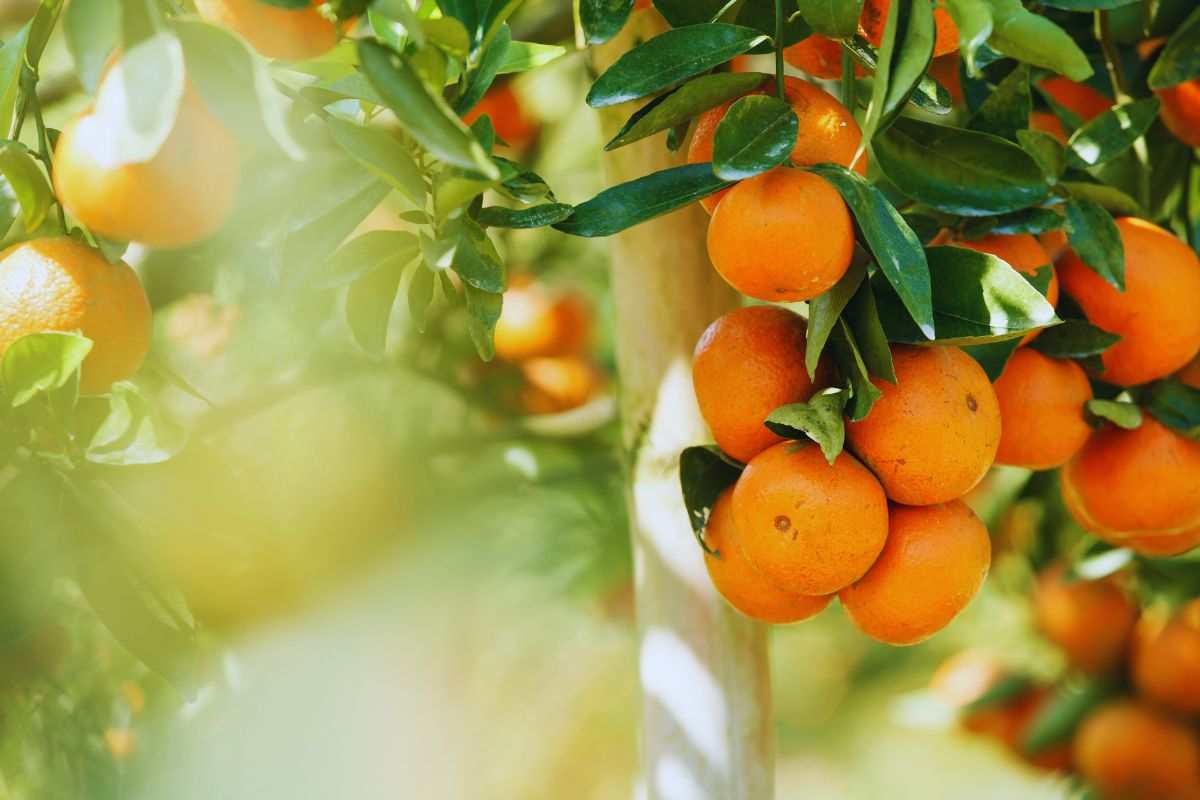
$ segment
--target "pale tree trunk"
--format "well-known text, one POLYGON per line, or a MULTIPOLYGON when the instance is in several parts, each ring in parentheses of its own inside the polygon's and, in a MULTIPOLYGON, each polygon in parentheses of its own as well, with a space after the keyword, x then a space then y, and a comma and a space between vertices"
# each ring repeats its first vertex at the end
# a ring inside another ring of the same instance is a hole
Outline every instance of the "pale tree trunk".
MULTIPOLYGON (((710 266, 705 249, 706 214, 695 205, 636 227, 611 239, 612 284, 625 442, 630 456, 629 511, 633 539, 640 678, 643 691, 642 728, 642 773, 637 795, 654 800, 765 800, 773 796, 773 735, 765 632, 763 627, 733 612, 713 590, 688 522, 678 479, 678 457, 684 447, 708 440, 691 385, 691 354, 697 338, 711 321, 735 305, 736 297, 710 266)), ((605 165, 610 186, 681 163, 681 155, 668 152, 660 135, 608 154, 605 165)), ((662 19, 652 12, 637 12, 619 39, 594 50, 595 67, 601 71, 630 46, 664 29, 662 19)), ((619 107, 601 113, 606 138, 611 137, 633 108, 619 107)))

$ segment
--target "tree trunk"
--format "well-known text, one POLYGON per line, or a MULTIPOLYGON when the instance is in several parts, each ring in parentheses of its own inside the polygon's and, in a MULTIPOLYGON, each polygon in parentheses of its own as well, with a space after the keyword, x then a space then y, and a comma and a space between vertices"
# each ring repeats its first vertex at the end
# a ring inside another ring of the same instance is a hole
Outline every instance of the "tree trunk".
MULTIPOLYGON (((618 366, 621 378, 624 437, 630 458, 629 511, 633 539, 640 678, 643 691, 642 730, 642 775, 637 795, 652 800, 764 800, 773 796, 773 736, 765 629, 730 609, 712 588, 688 521, 678 480, 678 459, 682 448, 708 440, 691 384, 691 354, 698 337, 712 320, 735 305, 736 297, 709 265, 705 244, 707 218, 698 203, 615 236, 612 240, 612 294, 616 312, 618 366)), ((606 155, 608 184, 618 184, 680 163, 682 153, 667 152, 661 134, 606 155)), ((635 43, 662 31, 664 24, 655 12, 636 12, 620 38, 595 50, 595 66, 601 71, 635 43)), ((624 105, 601 113, 606 139, 612 136, 633 109, 624 105)))

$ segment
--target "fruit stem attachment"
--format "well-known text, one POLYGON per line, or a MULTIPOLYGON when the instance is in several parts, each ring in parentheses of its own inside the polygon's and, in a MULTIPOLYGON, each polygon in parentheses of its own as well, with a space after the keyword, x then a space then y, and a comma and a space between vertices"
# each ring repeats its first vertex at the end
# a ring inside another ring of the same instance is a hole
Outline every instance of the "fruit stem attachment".
POLYGON ((784 16, 782 0, 774 0, 775 18, 775 66, 776 92, 778 97, 786 101, 784 74, 784 16))

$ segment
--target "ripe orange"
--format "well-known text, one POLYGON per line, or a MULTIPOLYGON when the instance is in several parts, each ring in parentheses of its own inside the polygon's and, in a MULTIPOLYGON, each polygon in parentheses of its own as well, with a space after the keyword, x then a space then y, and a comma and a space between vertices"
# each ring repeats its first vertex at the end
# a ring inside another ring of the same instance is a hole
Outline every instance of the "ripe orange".
POLYGON ((1123 338, 1102 354, 1105 370, 1100 376, 1104 381, 1124 386, 1135 385, 1163 377, 1187 364, 1200 349, 1200 314, 1196 313, 1195 298, 1200 297, 1200 259, 1190 247, 1165 230, 1143 220, 1126 217, 1117 220, 1125 251, 1125 292, 1119 291, 1086 266, 1075 252, 1068 252, 1058 264, 1059 276, 1066 291, 1077 301, 1092 323, 1123 338))
POLYGON ((1053 112, 1036 110, 1030 113, 1029 128, 1050 134, 1062 144, 1066 145, 1069 138, 1061 121, 1053 112))
POLYGON ((709 258, 722 277, 739 292, 759 300, 788 302, 812 299, 832 287, 846 272, 854 252, 854 231, 850 213, 837 190, 820 176, 794 169, 778 168, 736 184, 718 206, 708 227, 707 242, 709 258))
POLYGON ((985 526, 965 504, 957 500, 946 504, 916 507, 891 504, 887 541, 877 561, 863 577, 840 592, 838 597, 854 624, 867 635, 879 641, 895 645, 911 645, 925 640, 948 625, 966 606, 979 590, 988 571, 991 554, 989 537, 985 526))
POLYGON ((546 286, 526 274, 512 277, 504 294, 501 314, 496 324, 494 338, 497 358, 509 361, 538 357, 577 354, 586 349, 591 321, 591 315, 584 298, 572 293, 553 294, 546 286))
POLYGON ((1056 262, 1068 248, 1068 238, 1066 232, 1060 229, 1046 232, 1038 236, 1038 240, 1041 245, 1052 262, 1056 262))
POLYGON ((814 443, 784 442, 767 449, 752 460, 736 484, 733 495, 733 513, 745 553, 751 564, 770 582, 789 593, 822 596, 833 593, 864 575, 881 551, 887 536, 887 504, 883 491, 872 475, 851 455, 842 452, 831 466, 814 443))
POLYGON ((596 368, 586 359, 576 356, 535 357, 522 362, 520 368, 524 382, 520 395, 521 405, 528 414, 545 414, 560 413, 582 406, 596 395, 602 383, 602 379, 596 368))
POLYGON ((1102 706, 1087 717, 1077 732, 1074 745, 1074 754, 1079 772, 1106 800, 1183 800, 1194 797, 1200 785, 1200 748, 1195 733, 1185 726, 1139 703, 1122 699, 1102 706))
MULTIPOLYGON (((865 0, 859 24, 866 38, 877 48, 881 45, 891 0, 865 0)), ((934 56, 941 56, 956 51, 959 46, 959 31, 953 19, 944 6, 943 0, 938 0, 934 13, 935 33, 934 56)))
MULTIPOLYGON (((842 78, 842 59, 843 49, 838 41, 816 34, 811 35, 784 49, 784 57, 788 64, 817 78, 829 80, 842 78)), ((855 65, 855 75, 864 76, 866 72, 861 66, 855 65)))
POLYGON ((1200 526, 1200 444, 1165 427, 1149 414, 1144 414, 1142 424, 1135 430, 1126 430, 1108 425, 1095 432, 1081 450, 1064 466, 1061 476, 1062 496, 1068 509, 1082 527, 1107 539, 1124 540, 1133 537, 1190 534, 1200 526))
MULTIPOLYGON (((785 81, 785 96, 799 119, 799 134, 790 156, 790 163, 797 166, 808 166, 825 162, 833 162, 849 167, 861 142, 861 130, 851 113, 832 96, 812 83, 799 78, 787 77, 785 81)), ((698 117, 687 153, 687 163, 704 163, 712 160, 717 127, 735 101, 731 101, 704 112, 698 117)), ((700 200, 705 210, 712 213, 718 203, 731 190, 727 189, 700 200)), ((853 167, 861 174, 866 174, 867 157, 864 152, 853 167)), ((773 82, 766 82, 751 94, 766 94, 773 91, 773 82)))
POLYGON ((88 394, 105 393, 114 382, 131 377, 139 369, 149 349, 151 332, 151 307, 135 272, 123 262, 111 266, 99 253, 73 239, 62 237, 33 240, 11 246, 0 254, 0 355, 20 336, 47 331, 78 331, 94 342, 81 371, 81 391, 88 394))
POLYGON ((1177 534, 1157 535, 1144 535, 1125 539, 1107 538, 1098 534, 1099 538, 1106 539, 1112 544, 1129 548, 1135 552, 1148 557, 1159 558, 1164 558, 1182 555, 1200 547, 1200 527, 1189 531, 1177 534))
POLYGON ((814 380, 810 380, 805 367, 806 323, 800 316, 786 309, 774 306, 751 306, 729 312, 711 324, 697 342, 693 364, 693 383, 701 412, 719 446, 730 456, 745 462, 782 439, 763 424, 769 414, 780 405, 805 401, 819 388, 829 384, 831 376, 827 358, 820 362, 814 380))
MULTIPOLYGON (((1028 276, 1033 276, 1041 269, 1050 266, 1050 279, 1045 296, 1052 306, 1057 306, 1059 295, 1059 284, 1049 256, 1036 238, 1028 234, 990 234, 976 240, 953 242, 957 246, 964 247, 993 255, 1005 261, 1017 271, 1028 276)), ((1022 344, 1026 344, 1038 335, 1039 331, 1033 331, 1022 338, 1022 344)))
POLYGON ((719 554, 705 553, 705 564, 713 584, 724 598, 737 610, 749 617, 772 624, 787 624, 811 618, 826 608, 832 600, 832 595, 820 596, 804 596, 783 591, 766 580, 749 562, 743 550, 741 538, 733 520, 732 503, 733 489, 726 489, 714 504, 705 532, 705 543, 719 554))
POLYGON ((876 378, 873 383, 884 392, 865 419, 847 424, 847 437, 850 447, 879 478, 891 500, 910 505, 928 505, 950 501, 965 494, 980 481, 994 460, 1001 434, 1000 410, 994 389, 980 365, 956 347, 894 345, 893 358, 898 384, 893 385, 876 378))
POLYGON ((957 51, 933 59, 928 69, 928 74, 948 90, 954 105, 960 105, 964 102, 965 96, 963 92, 959 67, 960 59, 957 51))
POLYGON ((1071 665, 1085 672, 1093 674, 1104 673, 1118 665, 1125 653, 1137 618, 1137 608, 1127 595, 1113 579, 1066 581, 1063 567, 1055 567, 1045 571, 1039 576, 1033 596, 1036 623, 1043 635, 1061 649, 1071 665))
POLYGON ((292 60, 303 60, 317 57, 332 49, 337 43, 342 26, 324 17, 317 9, 323 0, 313 0, 310 9, 292 9, 275 6, 256 0, 196 0, 196 11, 202 19, 230 30, 243 37, 256 50, 265 57, 292 60))
POLYGON ((996 456, 996 463, 1035 469, 1049 469, 1062 465, 1084 446, 1092 431, 1084 417, 1083 407, 1092 397, 1091 386, 1082 368, 1072 361, 1050 358, 1027 348, 1020 348, 1012 356, 994 385, 1002 420, 1000 442, 996 456))
POLYGON ((1175 137, 1190 147, 1200 147, 1200 79, 1194 79, 1155 92, 1162 103, 1160 114, 1162 121, 1175 137))
POLYGON ((1200 389, 1200 355, 1181 369, 1175 376, 1178 381, 1194 388, 1200 389))
POLYGON ((154 247, 180 247, 203 239, 218 231, 232 209, 240 171, 236 142, 189 85, 186 89, 172 130, 157 153, 147 162, 117 164, 111 151, 114 134, 110 122, 94 110, 106 107, 105 93, 123 91, 121 76, 112 73, 100 83, 96 104, 83 111, 63 128, 56 147, 53 174, 56 193, 67 211, 93 232, 117 240, 141 242, 154 247))
POLYGON ((1078 116, 1082 122, 1088 122, 1108 110, 1113 104, 1112 100, 1088 85, 1079 83, 1062 76, 1052 76, 1038 82, 1038 87, 1055 101, 1059 105, 1078 116))
POLYGON ((463 118, 465 124, 469 125, 485 114, 489 116, 496 134, 514 149, 521 150, 528 146, 537 135, 539 128, 537 121, 526 115, 523 105, 509 81, 495 86, 487 92, 477 105, 472 108, 463 118))
POLYGON ((1175 616, 1164 624, 1145 619, 1136 638, 1131 667, 1134 683, 1140 693, 1150 701, 1182 714, 1200 715, 1200 600, 1193 600, 1181 608, 1175 616))

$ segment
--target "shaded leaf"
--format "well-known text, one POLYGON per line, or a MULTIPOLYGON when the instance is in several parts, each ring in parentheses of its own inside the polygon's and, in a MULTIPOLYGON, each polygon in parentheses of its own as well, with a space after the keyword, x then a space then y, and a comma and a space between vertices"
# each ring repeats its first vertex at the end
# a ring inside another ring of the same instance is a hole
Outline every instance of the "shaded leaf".
POLYGON ((852 422, 865 418, 877 399, 882 396, 882 391, 871 382, 870 376, 852 332, 844 319, 839 319, 830 341, 833 348, 836 363, 840 374, 850 383, 851 399, 847 415, 852 422))
POLYGON ((1084 320, 1076 319, 1066 319, 1062 324, 1054 326, 1042 332, 1029 346, 1049 357, 1069 359, 1080 359, 1099 355, 1120 340, 1120 336, 1105 331, 1084 320))
POLYGON ((1028 128, 1030 114, 1032 110, 1032 95, 1030 87, 1030 72, 1027 65, 1021 64, 1011 71, 977 110, 970 122, 969 128, 1010 140, 1016 139, 1018 131, 1028 128))
POLYGON ((1164 425, 1192 438, 1200 438, 1200 389, 1188 385, 1173 379, 1166 379, 1152 384, 1142 398, 1143 405, 1149 413, 1164 425))
POLYGON ((679 471, 682 493, 690 524, 695 535, 701 536, 707 524, 712 507, 723 491, 733 485, 743 469, 715 446, 692 446, 684 449, 680 454, 679 471))
POLYGON ((1035 161, 1048 180, 1055 180, 1062 176, 1066 169, 1067 163, 1067 157, 1065 148, 1055 137, 1042 131, 1032 130, 1017 130, 1016 135, 1017 140, 1021 146, 1035 161))
POLYGON ((1071 248, 1076 252, 1083 263, 1103 278, 1106 282, 1123 291, 1125 283, 1125 257, 1123 240, 1111 214, 1095 201, 1075 198, 1066 204, 1066 228, 1071 248))
POLYGON ((1148 76, 1148 83, 1151 89, 1163 89, 1195 78, 1200 77, 1200 6, 1188 16, 1183 24, 1171 35, 1148 76))
POLYGON ((855 257, 847 271, 834 287, 808 302, 808 324, 806 334, 805 364, 810 379, 815 377, 821 354, 843 311, 867 275, 866 265, 870 257, 860 248, 856 248, 855 257))
POLYGON ((390 319, 403 273, 403 264, 395 260, 382 262, 374 269, 357 278, 349 287, 345 301, 345 316, 354 341, 365 353, 374 358, 381 358, 385 353, 390 319))

